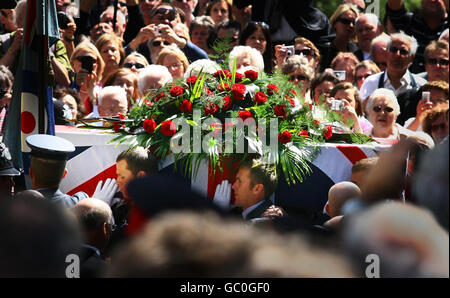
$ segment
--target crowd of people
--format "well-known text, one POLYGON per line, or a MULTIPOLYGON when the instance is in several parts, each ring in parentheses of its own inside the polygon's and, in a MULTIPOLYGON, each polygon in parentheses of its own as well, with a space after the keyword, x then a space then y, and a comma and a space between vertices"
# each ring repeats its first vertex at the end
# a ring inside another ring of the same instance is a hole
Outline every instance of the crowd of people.
MULTIPOLYGON (((30 177, 33 190, 14 192, 14 177, 21 174, 11 164, 8 149, 2 144, 0 158, 0 236, 0 276, 66 276, 66 255, 75 254, 81 257, 81 277, 366 277, 366 256, 374 252, 381 258, 381 277, 448 277, 449 244, 448 227, 449 41, 448 0, 423 0, 420 12, 408 13, 403 0, 388 0, 384 9, 385 19, 366 11, 364 0, 344 0, 329 18, 314 6, 313 1, 253 0, 119 0, 116 12, 111 0, 82 0, 79 8, 69 0, 56 0, 61 37, 49 50, 49 59, 54 75, 53 97, 56 124, 73 125, 72 119, 96 119, 127 114, 131 108, 166 84, 189 77, 194 71, 216 72, 223 61, 217 55, 217 45, 227 47, 231 71, 235 60, 237 71, 253 70, 270 74, 279 71, 297 86, 300 100, 315 110, 332 109, 336 100, 342 103, 337 111, 350 131, 366 134, 378 142, 393 146, 375 158, 363 159, 353 165, 351 180, 338 183, 329 190, 328 203, 320 210, 291 211, 272 202, 279 177, 257 159, 240 163, 234 184, 226 179, 218 185, 213 200, 208 200, 193 192, 180 176, 159 174, 157 161, 149 151, 139 147, 122 152, 117 158, 117 178, 100 183, 91 197, 82 192, 69 196, 58 190, 62 179, 69 174, 65 168, 67 155, 76 149, 53 135, 44 140, 26 139, 31 149, 30 177)), ((0 10, 0 135, 7 119, 20 54, 27 0, 19 0, 14 8, 0 10)))

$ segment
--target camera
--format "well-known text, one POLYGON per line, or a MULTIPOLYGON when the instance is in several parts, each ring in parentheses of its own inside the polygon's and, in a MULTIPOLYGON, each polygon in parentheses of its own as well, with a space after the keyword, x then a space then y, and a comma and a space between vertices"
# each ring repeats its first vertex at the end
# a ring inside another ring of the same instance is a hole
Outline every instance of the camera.
POLYGON ((345 81, 346 77, 346 71, 336 70, 334 70, 333 73, 340 81, 345 81))
POLYGON ((159 27, 155 27, 154 32, 155 37, 161 36, 161 29, 159 27))
POLYGON ((341 111, 343 109, 345 105, 344 101, 335 99, 332 99, 331 102, 331 110, 334 111, 341 111))
POLYGON ((81 56, 83 57, 79 57, 79 59, 81 63, 82 68, 86 70, 90 73, 92 73, 93 69, 93 65, 95 61, 94 58, 93 58, 89 56, 81 56))
POLYGON ((282 48, 286 53, 286 57, 289 57, 295 54, 295 47, 293 46, 285 46, 282 48))
POLYGON ((57 14, 58 22, 60 30, 61 29, 67 29, 68 25, 69 24, 71 20, 70 16, 66 13, 62 11, 59 11, 57 14))

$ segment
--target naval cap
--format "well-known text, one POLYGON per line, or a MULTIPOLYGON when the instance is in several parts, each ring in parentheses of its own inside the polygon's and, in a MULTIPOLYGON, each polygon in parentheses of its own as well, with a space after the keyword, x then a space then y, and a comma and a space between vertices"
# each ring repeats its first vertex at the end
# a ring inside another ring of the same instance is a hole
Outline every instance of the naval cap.
POLYGON ((75 151, 74 145, 69 141, 60 137, 44 134, 37 134, 26 137, 26 141, 27 145, 31 148, 31 155, 34 156, 48 159, 65 160, 67 159, 68 154, 75 151))

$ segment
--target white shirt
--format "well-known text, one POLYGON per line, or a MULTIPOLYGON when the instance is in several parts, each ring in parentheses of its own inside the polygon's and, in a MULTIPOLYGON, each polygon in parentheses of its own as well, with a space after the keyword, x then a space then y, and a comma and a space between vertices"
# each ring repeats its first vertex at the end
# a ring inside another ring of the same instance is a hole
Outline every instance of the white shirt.
MULTIPOLYGON (((388 72, 381 72, 370 76, 366 79, 361 87, 360 94, 361 101, 365 101, 374 91, 378 89, 379 81, 381 76, 384 75, 384 87, 393 91, 397 95, 403 91, 412 89, 410 72, 407 70, 403 77, 400 79, 401 85, 397 90, 391 83, 389 77, 384 74, 388 72)), ((416 80, 417 88, 422 86, 428 82, 424 79, 414 74, 413 75, 415 82, 416 80)))

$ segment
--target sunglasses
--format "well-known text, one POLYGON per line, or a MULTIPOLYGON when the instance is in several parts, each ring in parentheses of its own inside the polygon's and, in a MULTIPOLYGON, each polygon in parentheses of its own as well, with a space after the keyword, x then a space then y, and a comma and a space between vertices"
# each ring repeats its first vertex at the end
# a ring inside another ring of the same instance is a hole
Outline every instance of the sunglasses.
POLYGON ((369 74, 365 74, 367 75, 359 76, 356 77, 357 81, 364 80, 371 75, 369 74))
POLYGON ((302 54, 305 56, 315 56, 315 52, 313 50, 309 49, 304 49, 300 50, 295 50, 295 55, 299 55, 302 54))
POLYGON ((133 67, 137 68, 135 69, 140 69, 146 67, 143 64, 139 63, 124 63, 124 67, 126 68, 130 68, 131 69, 133 67))
POLYGON ((389 50, 390 53, 394 53, 394 54, 398 52, 400 52, 400 55, 405 56, 409 55, 409 51, 402 49, 400 49, 396 47, 391 47, 389 50))
POLYGON ((447 59, 441 59, 431 58, 429 59, 428 59, 427 63, 433 65, 437 65, 439 64, 441 66, 449 66, 449 60, 447 59))
POLYGON ((153 15, 154 16, 158 14, 160 14, 164 16, 164 17, 170 21, 176 20, 175 19, 177 14, 175 10, 174 9, 162 8, 158 8, 153 15), (167 11, 169 13, 166 15, 167 11))
POLYGON ((381 110, 384 110, 385 113, 389 113, 393 112, 393 108, 389 107, 386 107, 382 108, 382 106, 375 106, 374 108, 373 106, 373 111, 377 113, 381 112, 381 110))
POLYGON ((263 22, 250 21, 248 24, 249 25, 258 25, 264 28, 265 29, 269 29, 269 25, 267 23, 263 22))
POLYGON ((291 75, 289 78, 290 81, 298 80, 299 81, 308 80, 308 78, 306 76, 302 75, 296 75, 298 76, 291 75))
POLYGON ((340 22, 345 25, 351 25, 349 24, 355 25, 355 20, 353 20, 342 18, 340 18, 336 20, 338 21, 336 22, 340 22))
POLYGON ((126 3, 122 2, 118 2, 118 6, 122 7, 126 7, 126 3))
POLYGON ((162 43, 167 46, 168 46, 172 43, 170 43, 166 41, 153 41, 152 44, 153 47, 158 47, 162 45, 162 43))
POLYGON ((432 131, 441 130, 445 130, 446 128, 446 124, 444 123, 439 123, 441 124, 432 125, 431 128, 432 131))

